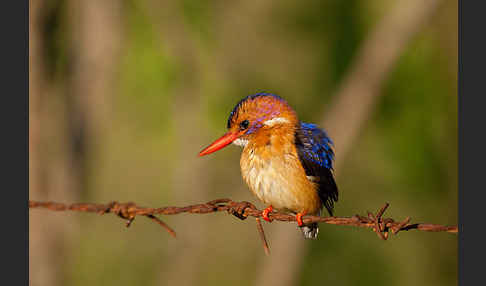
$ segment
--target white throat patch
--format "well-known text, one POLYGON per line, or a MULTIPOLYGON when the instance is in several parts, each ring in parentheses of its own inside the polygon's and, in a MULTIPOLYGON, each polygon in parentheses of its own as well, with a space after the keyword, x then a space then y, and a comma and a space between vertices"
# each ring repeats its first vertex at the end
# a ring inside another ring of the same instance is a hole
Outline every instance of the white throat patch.
POLYGON ((283 117, 276 117, 274 118, 266 121, 262 124, 269 126, 273 126, 277 124, 286 123, 290 123, 288 122, 290 121, 283 117))
POLYGON ((235 140, 232 143, 238 146, 245 147, 247 145, 248 141, 249 140, 239 138, 235 140))

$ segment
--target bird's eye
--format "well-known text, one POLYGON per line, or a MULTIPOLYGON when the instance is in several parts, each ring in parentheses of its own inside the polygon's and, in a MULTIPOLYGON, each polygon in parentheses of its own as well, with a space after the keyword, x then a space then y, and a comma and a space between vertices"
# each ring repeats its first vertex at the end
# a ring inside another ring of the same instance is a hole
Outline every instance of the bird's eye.
POLYGON ((241 122, 240 125, 240 130, 244 130, 248 128, 249 124, 249 121, 247 120, 245 120, 241 122))

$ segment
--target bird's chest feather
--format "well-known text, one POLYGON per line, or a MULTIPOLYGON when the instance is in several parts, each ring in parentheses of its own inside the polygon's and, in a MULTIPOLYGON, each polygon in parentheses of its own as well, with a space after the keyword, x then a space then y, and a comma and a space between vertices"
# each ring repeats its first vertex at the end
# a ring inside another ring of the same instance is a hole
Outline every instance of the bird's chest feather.
POLYGON ((309 214, 313 214, 318 213, 321 207, 321 203, 316 190, 316 186, 306 177, 305 172, 301 165, 296 152, 291 146, 281 146, 278 149, 270 144, 265 146, 257 147, 248 146, 244 150, 241 158, 240 163, 243 178, 257 198, 265 204, 270 205, 277 209, 284 211, 301 212, 305 211, 309 214))

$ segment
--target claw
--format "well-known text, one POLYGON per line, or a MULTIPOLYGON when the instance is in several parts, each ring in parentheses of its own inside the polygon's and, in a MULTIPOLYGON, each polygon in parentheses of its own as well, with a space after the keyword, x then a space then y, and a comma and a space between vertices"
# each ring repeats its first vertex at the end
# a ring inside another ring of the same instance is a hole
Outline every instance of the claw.
POLYGON ((307 213, 305 212, 301 213, 297 213, 296 216, 296 220, 298 224, 299 227, 304 225, 303 224, 302 217, 307 213))
POLYGON ((271 205, 269 206, 265 209, 263 210, 262 214, 262 218, 268 222, 272 222, 272 221, 268 216, 269 213, 273 211, 273 207, 271 205))

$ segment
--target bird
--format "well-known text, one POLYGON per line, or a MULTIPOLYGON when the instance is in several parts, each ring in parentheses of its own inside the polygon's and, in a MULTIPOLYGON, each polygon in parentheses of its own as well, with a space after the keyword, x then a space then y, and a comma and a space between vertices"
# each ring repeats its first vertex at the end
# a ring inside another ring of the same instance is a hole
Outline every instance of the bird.
POLYGON ((239 146, 243 147, 240 160, 241 175, 253 194, 267 206, 262 213, 262 218, 269 222, 273 220, 268 216, 274 209, 282 212, 294 214, 299 227, 305 239, 316 239, 319 231, 317 223, 304 224, 302 217, 306 215, 321 215, 324 207, 332 217, 334 205, 338 200, 338 189, 334 178, 333 169, 334 152, 333 143, 325 131, 315 124, 302 122, 286 100, 275 94, 262 92, 246 96, 237 103, 231 112, 227 121, 227 133, 202 150, 198 156, 204 156, 217 151, 232 143, 239 146))

